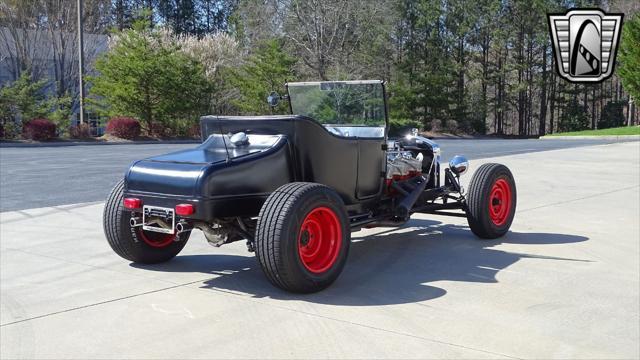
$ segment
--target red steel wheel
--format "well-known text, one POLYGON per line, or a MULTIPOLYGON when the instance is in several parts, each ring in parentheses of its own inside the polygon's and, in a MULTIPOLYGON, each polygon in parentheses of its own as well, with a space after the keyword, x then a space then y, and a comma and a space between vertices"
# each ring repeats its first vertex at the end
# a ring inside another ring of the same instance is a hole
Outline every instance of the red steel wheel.
POLYGON ((167 246, 171 244, 176 238, 178 234, 167 234, 149 231, 144 230, 139 227, 136 230, 137 235, 148 245, 155 248, 162 248, 167 246))
POLYGON ((333 266, 337 259, 340 251, 342 239, 342 233, 340 221, 334 211, 327 207, 317 207, 310 212, 305 218, 302 223, 298 238, 298 252, 302 263, 306 269, 313 273, 319 274, 324 272, 333 266))
POLYGON ((103 229, 108 243, 115 253, 121 257, 130 261, 143 264, 149 264, 160 263, 172 259, 182 250, 189 238, 190 231, 177 234, 168 234, 146 231, 139 227, 131 227, 130 222, 133 213, 123 205, 124 193, 124 181, 120 180, 113 189, 106 200, 103 215, 103 229))
POLYGON ((504 165, 494 163, 482 164, 471 178, 466 196, 466 213, 469 226, 473 233, 483 239, 494 239, 502 236, 508 232, 514 218, 517 204, 517 192, 514 178, 510 170, 504 165))
POLYGON ((489 213, 492 221, 497 227, 502 225, 507 221, 511 206, 511 190, 510 186, 506 180, 502 178, 496 180, 491 190, 489 206, 489 213))
POLYGON ((341 197, 332 189, 322 184, 302 182, 293 182, 281 186, 268 197, 261 210, 257 222, 255 240, 257 259, 264 273, 272 284, 287 291, 299 293, 310 293, 320 291, 334 282, 340 274, 347 260, 350 242, 350 234, 349 218, 341 197))

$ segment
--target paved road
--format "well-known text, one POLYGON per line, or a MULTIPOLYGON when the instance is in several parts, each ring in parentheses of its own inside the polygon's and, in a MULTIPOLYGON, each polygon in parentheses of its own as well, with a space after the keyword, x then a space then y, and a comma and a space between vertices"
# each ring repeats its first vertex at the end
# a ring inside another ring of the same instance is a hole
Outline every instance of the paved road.
MULTIPOLYGON (((0 148, 0 211, 16 210, 104 200, 111 188, 122 176, 127 167, 133 161, 141 158, 196 146, 192 144, 152 145, 79 146, 27 148, 0 148)), ((577 140, 439 140, 445 161, 455 154, 463 154, 472 159, 510 155, 522 153, 609 143, 613 141, 577 140)))
POLYGON ((465 219, 418 215, 401 229, 370 229, 354 234, 345 270, 332 287, 314 295, 287 294, 269 285, 254 257, 240 241, 217 249, 207 245, 200 231, 195 231, 181 254, 169 263, 148 266, 132 264, 116 256, 106 243, 101 226, 102 204, 74 205, 1 213, 0 230, 0 358, 52 358, 75 359, 114 358, 143 359, 267 358, 284 359, 315 358, 399 358, 638 359, 640 284, 640 142, 515 155, 475 161, 502 161, 513 171, 518 188, 518 209, 511 231, 502 239, 478 241, 467 228, 465 219))

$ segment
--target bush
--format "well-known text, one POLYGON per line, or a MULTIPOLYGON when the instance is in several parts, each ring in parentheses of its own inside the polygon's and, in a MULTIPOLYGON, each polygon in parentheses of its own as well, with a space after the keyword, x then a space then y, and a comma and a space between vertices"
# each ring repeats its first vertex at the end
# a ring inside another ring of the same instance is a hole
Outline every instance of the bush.
POLYGON ((121 138, 126 139, 133 139, 139 136, 141 131, 141 127, 139 122, 135 119, 127 117, 115 117, 110 119, 106 127, 106 132, 111 135, 121 138))
POLYGON ((190 127, 188 136, 194 138, 200 138, 201 136, 201 127, 199 123, 195 123, 197 124, 194 124, 190 127))
POLYGON ((572 100, 562 114, 559 120, 558 127, 558 132, 568 132, 584 130, 589 128, 590 122, 586 110, 576 100, 572 100))
POLYGON ((624 101, 620 101, 616 102, 610 100, 605 106, 601 115, 601 117, 598 123, 598 128, 601 129, 620 127, 625 125, 625 119, 623 110, 625 103, 624 101))
POLYGON ((34 119, 23 125, 23 133, 22 131, 23 138, 28 139, 40 141, 44 140, 48 140, 56 137, 56 125, 47 119, 34 119))
POLYGON ((89 125, 85 123, 74 126, 69 129, 70 136, 73 138, 79 139, 83 139, 90 138, 91 136, 91 129, 89 125))
MULTIPOLYGON (((200 126, 198 122, 192 119, 175 119, 177 120, 172 120, 168 123, 168 127, 163 130, 161 135, 167 137, 200 138, 200 126)), ((157 131, 155 135, 158 135, 157 131)))
POLYGON ((158 122, 153 122, 150 126, 147 132, 147 135, 154 137, 158 137, 163 138, 161 137, 171 136, 172 130, 172 126, 173 125, 169 124, 166 125, 158 122))
POLYGON ((3 124, 0 124, 0 138, 9 140, 10 139, 15 139, 21 132, 21 126, 17 126, 13 121, 10 121, 3 124))
POLYGON ((412 128, 422 129, 422 124, 419 120, 403 119, 389 119, 389 135, 394 136, 399 136, 404 135, 411 132, 412 128))

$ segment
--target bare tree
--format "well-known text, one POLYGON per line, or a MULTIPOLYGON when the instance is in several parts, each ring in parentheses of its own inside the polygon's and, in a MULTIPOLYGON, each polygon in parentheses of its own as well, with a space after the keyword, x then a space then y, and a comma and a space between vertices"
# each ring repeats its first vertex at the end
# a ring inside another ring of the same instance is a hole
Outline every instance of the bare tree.
POLYGON ((17 79, 23 71, 30 70, 33 76, 37 78, 41 76, 46 63, 47 53, 50 49, 37 46, 45 35, 45 29, 39 15, 41 12, 41 3, 34 1, 7 0, 0 3, 0 53, 5 54, 5 62, 6 70, 11 76, 13 80, 17 79))
POLYGON ((327 80, 331 77, 354 77, 352 73, 357 73, 358 64, 354 62, 354 55, 365 46, 372 43, 365 41, 383 21, 384 15, 389 13, 383 10, 389 8, 388 4, 384 1, 352 0, 292 0, 290 9, 285 25, 285 35, 293 44, 299 57, 320 79, 327 80))
MULTIPOLYGON (((15 81, 23 71, 30 70, 34 79, 49 79, 56 96, 76 95, 78 86, 77 16, 76 0, 38 0, 32 1, 8 0, 0 3, 0 48, 7 57, 4 64, 15 81)), ((87 70, 91 70, 93 62, 100 51, 106 50, 106 38, 104 34, 109 24, 110 0, 85 0, 85 5, 83 14, 86 34, 85 51, 87 70)))
MULTIPOLYGON (((78 86, 78 61, 77 40, 78 32, 76 19, 77 9, 73 0, 42 0, 43 13, 46 17, 47 39, 51 48, 51 65, 53 69, 53 80, 56 84, 56 91, 59 97, 69 93, 75 93, 78 86)), ((109 2, 105 0, 85 0, 83 19, 86 36, 84 49, 87 69, 91 69, 91 65, 100 51, 106 50, 106 37, 98 35, 106 29, 108 18, 109 2)))

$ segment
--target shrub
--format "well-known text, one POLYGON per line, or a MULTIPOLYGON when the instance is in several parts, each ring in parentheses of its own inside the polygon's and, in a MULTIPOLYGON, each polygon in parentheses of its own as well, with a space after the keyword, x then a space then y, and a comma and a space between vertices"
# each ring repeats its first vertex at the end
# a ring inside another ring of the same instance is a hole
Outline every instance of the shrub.
POLYGON ((458 134, 459 132, 459 124, 457 120, 450 119, 445 122, 446 121, 441 121, 441 131, 447 133, 454 134, 458 134))
MULTIPOLYGON (((176 119, 169 122, 167 128, 164 129, 161 135, 168 137, 187 137, 189 138, 200 137, 200 126, 198 122, 193 119, 176 119)), ((156 136, 158 133, 156 130, 156 136)))
POLYGON ((34 119, 30 121, 23 125, 23 133, 22 131, 23 138, 28 139, 36 140, 38 141, 51 139, 56 136, 56 125, 47 119, 41 119, 34 119))
POLYGON ((399 136, 404 135, 410 132, 412 128, 422 129, 422 124, 419 120, 403 119, 389 119, 389 134, 392 136, 399 136))
POLYGON ((558 128, 559 132, 567 132, 584 130, 589 128, 589 120, 588 115, 584 107, 579 104, 577 100, 570 101, 565 110, 559 119, 558 128))
POLYGON ((3 124, 0 124, 0 138, 5 139, 13 139, 17 137, 21 132, 21 126, 17 126, 13 121, 10 121, 3 124))
POLYGON ((115 117, 110 119, 106 127, 106 132, 111 135, 121 138, 126 139, 133 139, 139 136, 141 131, 141 127, 139 122, 135 119, 127 117, 115 117))
POLYGON ((609 101, 605 106, 602 112, 601 117, 598 123, 598 128, 603 129, 616 127, 620 127, 625 125, 625 119, 623 110, 625 103, 624 101, 613 102, 615 101, 609 101))
POLYGON ((161 138, 167 136, 171 136, 172 129, 171 128, 171 124, 166 125, 158 122, 153 122, 150 126, 147 132, 147 135, 154 137, 159 137, 161 138))
POLYGON ((69 129, 70 136, 73 138, 79 139, 83 139, 90 138, 91 136, 91 129, 89 125, 85 123, 74 126, 69 129))
POLYGON ((201 127, 199 123, 195 123, 197 124, 194 124, 190 127, 188 136, 194 138, 200 138, 201 136, 201 127))

